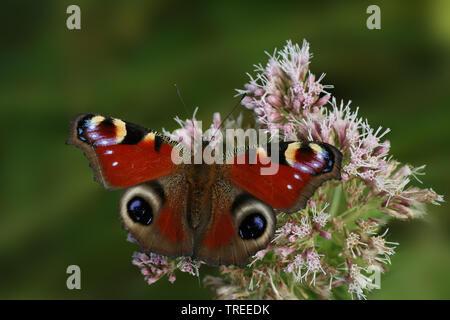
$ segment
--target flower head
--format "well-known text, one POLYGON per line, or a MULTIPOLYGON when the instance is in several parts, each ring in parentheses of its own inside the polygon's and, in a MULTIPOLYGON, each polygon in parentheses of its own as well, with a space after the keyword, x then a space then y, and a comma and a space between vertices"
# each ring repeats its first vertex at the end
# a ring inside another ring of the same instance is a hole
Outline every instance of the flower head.
POLYGON ((293 126, 288 123, 302 115, 306 115, 311 112, 317 113, 319 109, 329 101, 330 95, 328 91, 332 86, 322 84, 324 73, 318 79, 309 70, 310 57, 309 44, 304 40, 302 47, 289 41, 285 47, 269 56, 269 60, 266 66, 257 65, 255 70, 257 73, 255 77, 249 75, 250 81, 243 90, 236 90, 240 94, 246 94, 245 98, 241 102, 245 107, 254 111, 256 116, 256 122, 266 126, 269 132, 279 129, 285 138, 296 139, 296 133, 293 126))
POLYGON ((338 102, 327 90, 333 86, 323 85, 323 75, 317 78, 310 70, 310 47, 306 41, 301 47, 288 41, 284 48, 271 54, 265 67, 257 65, 255 76, 249 75, 249 82, 237 93, 246 95, 241 104, 253 112, 257 124, 271 134, 276 134, 278 129, 285 140, 323 141, 339 148, 343 155, 342 179, 339 183, 328 181, 314 195, 306 208, 292 215, 279 214, 275 237, 268 248, 261 251, 264 257, 248 266, 251 277, 247 278, 235 269, 221 269, 223 277, 236 287, 242 286, 245 297, 276 297, 287 288, 292 288, 285 297, 311 298, 310 290, 320 297, 340 297, 335 289, 347 285, 350 297, 365 299, 367 293, 378 287, 367 274, 374 270, 380 273, 385 271, 384 265, 389 265, 398 243, 386 240, 387 230, 381 235, 378 230, 392 218, 412 218, 422 215, 424 203, 440 204, 444 199, 431 189, 422 189, 410 184, 423 174, 423 167, 413 168, 409 166, 403 166, 390 155, 390 141, 385 139, 390 130, 371 127, 368 121, 358 116, 358 108, 351 108, 350 103, 338 102), (258 286, 246 286, 247 281, 253 282, 259 274, 258 286))

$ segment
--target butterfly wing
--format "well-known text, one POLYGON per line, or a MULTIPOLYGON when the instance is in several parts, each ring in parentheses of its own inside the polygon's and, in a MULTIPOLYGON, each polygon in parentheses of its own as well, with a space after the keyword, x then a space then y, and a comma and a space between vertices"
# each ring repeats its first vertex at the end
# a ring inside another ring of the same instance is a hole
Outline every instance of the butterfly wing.
POLYGON ((106 188, 124 188, 155 179, 174 172, 176 166, 171 160, 171 154, 173 147, 173 143, 159 134, 138 125, 109 117, 91 114, 82 114, 72 120, 70 135, 68 143, 81 148, 87 156, 94 171, 96 180, 106 188))
POLYGON ((179 172, 129 188, 123 193, 119 203, 119 215, 124 229, 131 233, 140 245, 142 250, 161 254, 169 256, 193 256, 193 230, 189 226, 187 219, 186 205, 187 197, 185 175, 179 172))
POLYGON ((206 226, 205 231, 197 233, 202 237, 195 240, 194 255, 213 264, 227 264, 244 265, 248 257, 253 255, 260 250, 266 248, 275 233, 276 219, 274 208, 288 213, 295 212, 305 207, 307 201, 318 187, 325 181, 331 179, 340 179, 340 171, 342 155, 337 149, 330 145, 324 143, 312 142, 302 144, 298 142, 283 142, 277 145, 270 146, 241 154, 234 159, 234 164, 222 166, 222 176, 218 178, 212 189, 211 219, 206 226), (277 148, 279 157, 274 157, 273 147, 277 148), (238 157, 245 161, 242 164, 238 163, 238 157), (257 158, 251 161, 252 156, 257 158))
POLYGON ((171 159, 171 154, 174 144, 159 134, 138 125, 102 115, 84 114, 73 119, 68 143, 81 148, 87 156, 94 171, 96 180, 106 188, 114 189, 121 188, 127 188, 122 195, 119 204, 119 215, 123 226, 138 242, 143 250, 173 256, 192 255, 192 231, 187 227, 186 218, 186 194, 184 176, 180 171, 180 167, 174 164, 171 159))
POLYGON ((265 202, 274 208, 287 213, 293 213, 305 207, 307 201, 318 187, 325 181, 332 179, 341 179, 340 175, 342 155, 339 150, 328 144, 320 142, 280 142, 279 144, 269 145, 263 148, 258 148, 255 152, 256 160, 251 161, 251 156, 248 152, 244 154, 246 160, 245 164, 234 164, 230 166, 227 176, 232 182, 257 198, 265 202), (273 152, 275 147, 278 155, 273 152), (266 174, 262 174, 265 170, 266 174))
POLYGON ((265 203, 249 194, 237 186, 224 179, 220 179, 212 186, 211 203, 211 216, 207 224, 200 228, 196 235, 194 250, 194 256, 211 264, 218 265, 223 264, 227 265, 231 264, 240 266, 244 266, 247 258, 267 246, 272 238, 275 231, 276 221, 275 215, 273 209, 265 203))

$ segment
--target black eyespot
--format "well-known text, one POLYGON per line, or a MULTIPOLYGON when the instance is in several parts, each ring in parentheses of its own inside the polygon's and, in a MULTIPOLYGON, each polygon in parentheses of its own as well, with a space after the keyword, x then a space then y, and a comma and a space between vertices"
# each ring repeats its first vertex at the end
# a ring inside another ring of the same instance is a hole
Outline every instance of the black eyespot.
POLYGON ((151 224, 153 217, 153 211, 151 207, 146 200, 140 197, 136 196, 127 202, 127 206, 128 214, 131 219, 135 222, 145 225, 151 224))
POLYGON ((264 232, 266 228, 267 223, 265 218, 262 214, 258 213, 253 213, 246 216, 241 223, 239 227, 239 234, 241 238, 245 240, 252 239, 256 239, 260 237, 264 232))

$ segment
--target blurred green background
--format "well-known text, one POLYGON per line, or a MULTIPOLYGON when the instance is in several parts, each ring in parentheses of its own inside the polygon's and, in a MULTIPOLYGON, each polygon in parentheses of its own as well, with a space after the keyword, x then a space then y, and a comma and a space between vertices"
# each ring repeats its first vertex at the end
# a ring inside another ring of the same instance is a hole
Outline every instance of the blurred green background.
MULTIPOLYGON (((79 149, 65 145, 71 117, 82 112, 104 113, 155 129, 176 129, 173 116, 188 117, 173 87, 177 82, 188 108, 201 107, 197 118, 209 122, 216 110, 226 115, 236 102, 234 89, 242 87, 253 64, 267 61, 264 52, 282 47, 288 38, 301 43, 303 37, 310 42, 314 56, 311 67, 314 74, 327 73, 324 83, 336 85, 332 91, 338 99, 352 100, 372 125, 391 128, 392 153, 399 160, 416 166, 428 164, 424 184, 447 196, 450 184, 449 159, 450 1, 375 1, 283 2, 201 1, 196 3, 167 1, 20 1, 3 1, 0 13, 0 102, 2 126, 0 240, 0 298, 7 299, 107 299, 144 299, 211 298, 211 293, 195 278, 180 274, 173 286, 164 279, 149 287, 130 260, 136 246, 125 241, 126 236, 117 219, 117 203, 121 191, 107 192, 94 182, 88 162, 79 149), (72 264, 80 265, 82 272, 82 289, 70 291, 66 287, 66 267, 72 264), (371 3, 381 6, 382 30, 366 29, 366 9, 371 3), (66 7, 77 3, 81 8, 81 30, 70 31, 66 27, 66 7)), ((388 240, 401 242, 392 261, 391 272, 382 277, 382 289, 368 296, 373 299, 450 299, 450 219, 446 203, 439 207, 430 207, 428 216, 420 220, 392 223, 388 240)), ((216 270, 204 268, 203 274, 216 270)))

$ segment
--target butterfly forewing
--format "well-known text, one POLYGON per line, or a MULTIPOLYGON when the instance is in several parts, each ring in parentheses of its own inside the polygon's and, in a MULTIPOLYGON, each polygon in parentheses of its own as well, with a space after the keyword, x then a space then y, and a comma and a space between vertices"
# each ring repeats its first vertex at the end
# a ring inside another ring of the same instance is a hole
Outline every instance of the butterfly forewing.
POLYGON ((83 114, 74 118, 71 128, 70 136, 67 142, 81 148, 87 156, 94 171, 96 180, 106 188, 124 188, 148 181, 174 172, 176 166, 171 160, 171 154, 173 147, 173 143, 155 132, 140 126, 114 118, 100 115, 88 114, 83 114))

